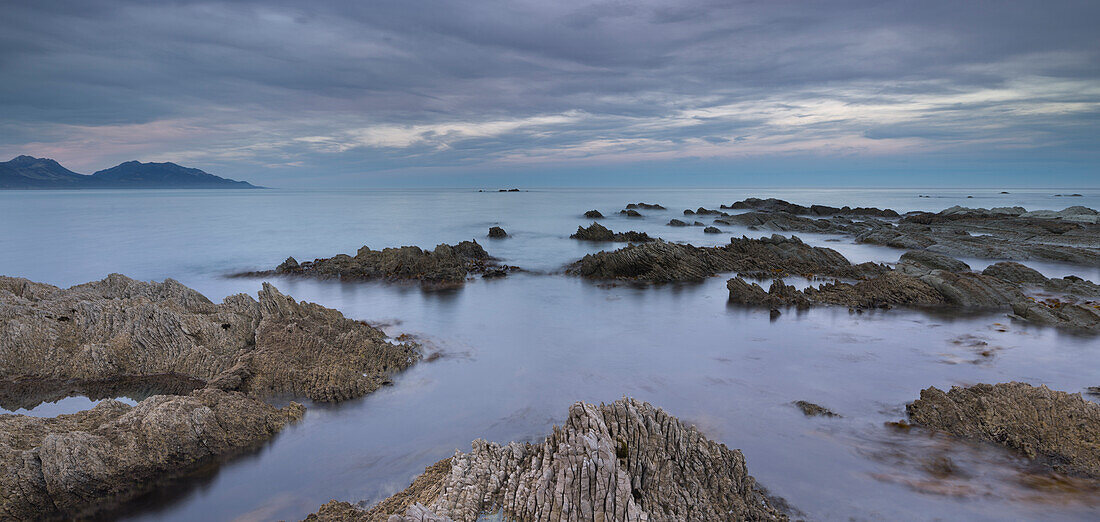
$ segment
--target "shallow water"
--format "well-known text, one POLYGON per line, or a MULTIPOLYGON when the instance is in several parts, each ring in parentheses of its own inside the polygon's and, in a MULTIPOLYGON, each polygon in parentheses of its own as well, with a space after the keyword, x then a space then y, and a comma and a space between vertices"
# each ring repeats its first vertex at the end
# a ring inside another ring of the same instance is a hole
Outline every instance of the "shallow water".
MULTIPOLYGON (((236 292, 256 293, 261 280, 223 278, 224 273, 272 267, 291 254, 301 261, 355 250, 360 246, 432 245, 477 237, 491 254, 537 273, 471 282, 455 292, 423 292, 416 286, 274 278, 282 292, 341 310, 346 316, 385 324, 389 333, 411 332, 441 358, 417 365, 371 396, 336 406, 311 406, 304 419, 261 449, 171 488, 170 495, 153 495, 125 514, 134 519, 298 519, 330 499, 376 501, 403 488, 426 466, 468 447, 472 439, 535 441, 546 435, 574 401, 612 401, 626 394, 653 403, 746 455, 752 475, 811 519, 1094 519, 1100 515, 1096 491, 1054 477, 1032 474, 1026 463, 999 449, 885 426, 904 417, 904 406, 925 387, 1019 380, 1073 392, 1099 384, 1100 340, 1012 322, 999 314, 950 317, 903 310, 857 314, 836 308, 790 311, 771 322, 766 311, 727 306, 724 276, 701 283, 647 287, 599 285, 554 273, 583 254, 612 246, 568 240, 587 209, 601 209, 613 231, 635 229, 670 239, 715 245, 747 231, 705 236, 700 228, 664 226, 685 208, 716 207, 750 196, 783 198, 794 202, 936 210, 956 204, 1059 209, 1072 204, 1100 207, 1100 195, 1078 190, 1032 192, 895 190, 615 190, 550 190, 503 194, 436 190, 319 192, 266 191, 0 192, 0 273, 66 286, 120 272, 141 279, 175 278, 216 300, 236 292), (789 403, 799 399, 823 404, 844 416, 832 419, 806 418, 789 403), (642 220, 613 215, 628 202, 663 203, 670 211, 644 211, 642 220), (492 224, 501 224, 513 237, 497 241, 482 239, 492 224), (1083 192, 1084 198, 1053 198, 1052 193, 1083 192), (935 464, 945 456, 954 466, 950 474, 935 464)), ((815 235, 805 241, 838 249, 854 261, 897 261, 898 251, 815 235)), ((1047 275, 1070 273, 1097 280, 1100 268, 1042 266, 1047 275)))
MULTIPOLYGON (((106 399, 94 399, 84 396, 70 396, 51 402, 43 402, 34 407, 11 410, 0 408, 0 414, 11 414, 26 415, 36 417, 54 417, 64 414, 69 414, 91 409, 106 399)), ((118 397, 114 399, 130 405, 135 405, 138 401, 128 397, 118 397)))

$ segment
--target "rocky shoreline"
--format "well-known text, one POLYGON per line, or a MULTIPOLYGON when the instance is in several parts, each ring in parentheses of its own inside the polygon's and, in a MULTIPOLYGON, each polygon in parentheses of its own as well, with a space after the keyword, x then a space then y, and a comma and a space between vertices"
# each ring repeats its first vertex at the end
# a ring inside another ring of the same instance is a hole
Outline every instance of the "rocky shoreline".
POLYGON ((103 280, 63 289, 18 278, 0 277, 0 397, 6 406, 26 407, 79 392, 106 399, 90 410, 51 418, 0 414, 0 518, 28 519, 77 518, 91 516, 154 488, 157 480, 181 474, 212 459, 229 456, 266 442, 288 423, 301 418, 305 409, 297 402, 278 409, 261 400, 274 397, 305 397, 321 403, 360 397, 390 382, 391 376, 420 360, 416 344, 391 342, 380 330, 313 303, 297 302, 265 283, 256 300, 242 293, 217 304, 177 282, 145 283, 114 273, 103 280), (148 397, 132 407, 110 398, 111 393, 142 387, 148 397))

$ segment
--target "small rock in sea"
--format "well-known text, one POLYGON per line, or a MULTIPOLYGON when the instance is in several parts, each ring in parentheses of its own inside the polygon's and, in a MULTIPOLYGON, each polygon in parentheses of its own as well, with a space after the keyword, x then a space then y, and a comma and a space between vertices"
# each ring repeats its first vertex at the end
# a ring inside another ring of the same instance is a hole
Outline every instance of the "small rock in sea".
POLYGON ((521 191, 517 188, 513 188, 509 189, 499 189, 498 192, 519 192, 521 191))
POLYGON ((1001 191, 1000 194, 1010 194, 1010 192, 1006 191, 1001 191))
POLYGON ((666 208, 661 205, 657 204, 652 204, 641 202, 637 203, 631 203, 626 206, 627 209, 637 209, 637 208, 653 210, 666 210, 666 208))
POLYGON ((497 239, 504 238, 508 237, 508 235, 504 229, 498 226, 494 226, 489 228, 488 237, 497 239))
POLYGON ((597 210, 590 210, 584 213, 584 217, 590 219, 595 219, 604 218, 604 215, 597 210))
POLYGON ((682 227, 689 225, 685 222, 681 220, 677 219, 671 219, 668 224, 668 226, 681 227, 682 227))
POLYGON ((638 211, 631 209, 624 209, 619 212, 619 213, 627 216, 628 217, 642 217, 642 213, 641 215, 638 211))
POLYGON ((704 233, 713 234, 718 234, 722 232, 719 228, 711 226, 709 226, 704 229, 704 233))
POLYGON ((694 215, 695 213, 694 211, 690 209, 687 209, 683 211, 683 213, 685 216, 690 215, 694 215))
POLYGON ((806 401, 799 400, 792 403, 801 410, 805 416, 841 417, 840 415, 822 406, 806 401))
POLYGON ((968 194, 967 199, 972 199, 975 197, 971 195, 969 195, 968 194))
POLYGON ((1091 386, 1086 389, 1086 394, 1090 395, 1091 396, 1100 397, 1100 386, 1091 386))
POLYGON ((694 221, 693 226, 705 226, 705 224, 699 221, 694 221))
POLYGON ((769 316, 771 320, 775 320, 781 316, 781 311, 775 308, 771 308, 769 312, 769 316))

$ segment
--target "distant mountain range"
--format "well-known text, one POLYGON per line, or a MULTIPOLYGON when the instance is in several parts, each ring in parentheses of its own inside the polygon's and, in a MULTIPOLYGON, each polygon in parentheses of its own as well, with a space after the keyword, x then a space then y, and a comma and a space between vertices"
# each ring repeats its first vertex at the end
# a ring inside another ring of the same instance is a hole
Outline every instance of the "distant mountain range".
POLYGON ((0 162, 0 189, 143 189, 147 188, 166 189, 182 189, 261 188, 244 181, 237 181, 220 177, 194 168, 188 168, 172 163, 145 163, 131 161, 88 175, 80 174, 67 169, 54 160, 21 155, 7 162, 0 162))

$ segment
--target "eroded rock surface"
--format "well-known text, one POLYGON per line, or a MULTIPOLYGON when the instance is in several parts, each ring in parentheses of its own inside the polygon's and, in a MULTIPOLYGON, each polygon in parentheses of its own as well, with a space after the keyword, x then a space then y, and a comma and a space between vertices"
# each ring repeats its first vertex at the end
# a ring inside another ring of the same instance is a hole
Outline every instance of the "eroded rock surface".
POLYGON ((239 391, 258 397, 278 395, 305 396, 317 401, 336 401, 362 396, 387 383, 392 373, 405 369, 420 357, 416 345, 391 343, 381 331, 314 303, 296 302, 265 282, 256 300, 245 294, 234 295, 217 304, 172 279, 157 284, 137 281, 114 273, 103 280, 63 289, 18 278, 0 277, 0 380, 17 382, 56 381, 107 383, 119 378, 173 376, 199 381, 207 386, 239 391))
POLYGON ((309 520, 371 520, 410 521, 438 520, 475 521, 479 514, 501 512, 508 520, 626 520, 635 521, 694 520, 786 520, 786 516, 770 505, 749 474, 742 453, 705 438, 701 433, 649 404, 625 399, 607 405, 575 404, 570 409, 568 420, 541 444, 500 444, 477 440, 468 453, 459 452, 430 468, 408 489, 368 511, 340 501, 327 504, 309 520))
POLYGON ((354 256, 343 254, 301 263, 290 257, 273 271, 241 273, 237 275, 244 276, 295 275, 352 280, 382 279, 387 280, 414 280, 430 286, 448 287, 464 284, 469 273, 482 273, 507 267, 500 265, 475 241, 464 241, 454 245, 441 244, 431 251, 414 246, 406 246, 375 251, 366 246, 360 248, 354 256))
POLYGON ((281 410, 237 392, 204 389, 187 396, 157 395, 144 400, 132 407, 114 400, 103 401, 91 410, 49 418, 42 418, 19 415, 0 415, 0 519, 30 520, 83 518, 111 508, 157 486, 159 480, 218 457, 224 457, 253 447, 271 438, 289 422, 300 419, 305 409, 294 402, 281 410))
POLYGON ((869 263, 854 266, 835 250, 807 245, 795 236, 789 238, 775 235, 758 239, 732 238, 729 244, 715 247, 703 247, 659 241, 626 247, 618 250, 587 255, 567 268, 569 273, 593 279, 615 279, 651 282, 689 281, 700 280, 721 272, 737 272, 755 275, 812 274, 836 277, 862 277, 885 272, 885 267, 869 263))
POLYGON ((968 387, 954 387, 946 393, 934 387, 922 390, 920 399, 906 406, 908 415, 914 424, 947 432, 960 437, 987 441, 1007 447, 1030 459, 1046 464, 1058 472, 1100 479, 1100 405, 1083 399, 1080 395, 1051 390, 1045 386, 1037 386, 1016 382, 993 385, 979 384, 968 387))
POLYGON ((616 233, 594 221, 588 228, 579 226, 576 232, 570 236, 570 238, 589 241, 612 242, 627 242, 638 243, 655 241, 654 239, 643 232, 630 231, 623 233, 616 233))

